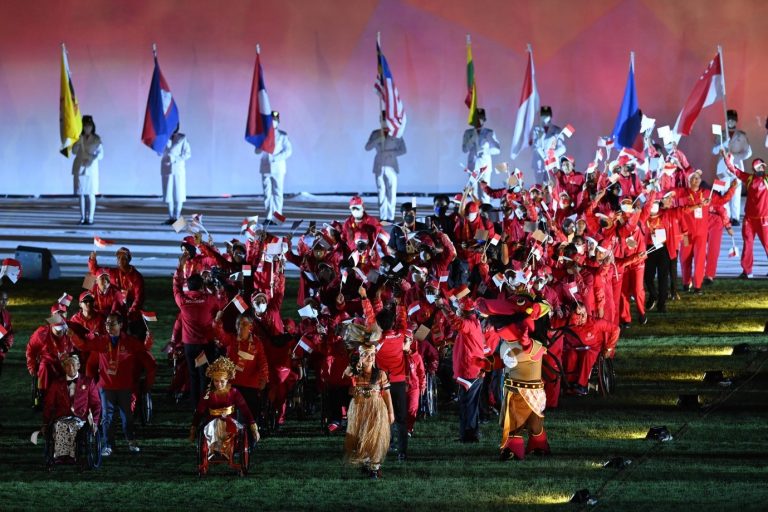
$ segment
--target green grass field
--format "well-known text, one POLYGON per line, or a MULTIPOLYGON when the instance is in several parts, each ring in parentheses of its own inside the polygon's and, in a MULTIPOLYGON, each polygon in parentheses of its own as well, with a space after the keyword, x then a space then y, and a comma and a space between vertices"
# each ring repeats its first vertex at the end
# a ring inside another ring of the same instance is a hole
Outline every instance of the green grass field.
MULTIPOLYGON (((665 316, 651 312, 648 326, 633 326, 619 342, 616 363, 619 389, 610 397, 562 398, 560 409, 549 411, 546 420, 553 456, 503 463, 496 460, 500 429, 494 421, 483 425, 481 444, 456 444, 458 422, 455 410, 446 403, 438 417, 417 423, 407 463, 399 464, 392 455, 383 466, 385 479, 371 482, 341 463, 343 435, 324 436, 317 420, 289 420, 281 435, 260 442, 249 477, 239 478, 222 466, 214 467, 206 479, 196 477, 194 448, 185 440, 191 414, 161 393, 171 375, 163 355, 158 355, 159 373, 155 396, 155 422, 137 432, 143 452, 132 456, 120 440, 113 455, 96 471, 80 473, 72 466, 62 466, 49 473, 43 468, 41 447, 29 443, 30 433, 39 427, 40 415, 31 409, 30 380, 22 359, 29 333, 44 320, 49 307, 66 289, 74 295, 81 280, 63 280, 50 284, 23 282, 10 290, 17 344, 8 355, 0 382, 0 510, 376 510, 579 510, 580 506, 566 503, 575 489, 588 488, 598 499, 597 510, 653 511, 658 510, 766 510, 768 499, 768 362, 768 343, 762 329, 768 317, 768 287, 764 281, 720 280, 702 296, 684 296, 682 302, 672 302, 665 316), (680 393, 697 393, 708 407, 701 410, 681 410, 674 405, 680 393), (676 438, 669 443, 646 441, 643 436, 651 425, 666 425, 676 438), (700 382, 706 370, 721 370, 735 381, 729 389, 700 382), (623 471, 602 468, 602 463, 614 456, 630 457, 632 464, 623 471), (748 342, 755 350, 743 356, 730 355, 732 345, 748 342)), ((149 279, 147 309, 158 312, 155 349, 158 353, 169 336, 175 309, 170 294, 170 279, 149 279)), ((296 308, 286 303, 286 313, 296 308)))

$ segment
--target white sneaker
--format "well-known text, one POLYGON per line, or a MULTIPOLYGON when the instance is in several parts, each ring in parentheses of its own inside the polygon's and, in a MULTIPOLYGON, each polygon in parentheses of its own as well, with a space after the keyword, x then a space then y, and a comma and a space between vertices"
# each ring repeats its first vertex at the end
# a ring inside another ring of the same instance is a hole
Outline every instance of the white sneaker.
POLYGON ((135 453, 139 453, 140 451, 140 449, 136 442, 132 441, 133 442, 129 442, 128 447, 130 452, 135 453))
POLYGON ((106 446, 102 448, 101 452, 101 456, 103 457, 107 457, 111 455, 112 453, 112 451, 110 447, 106 446))

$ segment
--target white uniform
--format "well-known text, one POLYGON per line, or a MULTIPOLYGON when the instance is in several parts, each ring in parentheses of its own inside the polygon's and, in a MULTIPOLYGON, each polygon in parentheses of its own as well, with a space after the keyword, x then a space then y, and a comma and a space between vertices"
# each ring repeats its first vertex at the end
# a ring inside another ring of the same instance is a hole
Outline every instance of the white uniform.
POLYGON ((260 169, 265 199, 266 219, 269 220, 275 212, 282 213, 283 203, 283 189, 284 179, 286 172, 286 160, 292 155, 292 147, 286 132, 279 130, 275 130, 275 147, 272 154, 266 153, 257 148, 255 152, 261 156, 260 169))
POLYGON ((74 182, 74 195, 94 195, 98 193, 99 183, 99 165, 98 161, 103 158, 103 148, 101 140, 99 136, 94 134, 86 138, 83 136, 73 145, 72 152, 75 155, 72 170, 74 182))
POLYGON ((186 199, 186 176, 185 161, 191 157, 191 148, 185 135, 181 133, 175 133, 169 140, 165 147, 161 160, 161 173, 163 197, 163 201, 167 203, 169 208, 169 215, 174 219, 180 217, 183 203, 186 199))
POLYGON ((476 196, 480 198, 483 203, 490 203, 490 198, 486 193, 479 189, 478 182, 483 181, 490 184, 492 165, 492 155, 498 155, 500 152, 500 144, 493 130, 489 128, 481 127, 480 129, 472 128, 466 129, 463 136, 462 151, 467 153, 467 170, 479 172, 478 178, 475 182, 474 191, 476 196))
MULTIPOLYGON (((741 213, 741 200, 742 182, 729 171, 722 157, 720 157, 717 164, 716 173, 718 178, 726 183, 726 186, 730 186, 731 182, 735 180, 737 184, 735 192, 731 200, 725 206, 729 217, 733 219, 739 220, 741 213)), ((744 171, 744 160, 749 159, 752 155, 752 150, 745 133, 736 129, 729 138, 724 141, 724 148, 733 155, 733 165, 744 171)), ((720 143, 720 137, 716 135, 712 153, 718 155, 722 147, 720 143)))
POLYGON ((542 184, 549 181, 549 176, 545 167, 545 161, 547 157, 547 152, 552 148, 553 141, 557 141, 554 150, 556 159, 559 165, 560 158, 566 154, 566 148, 562 137, 558 137, 563 129, 551 123, 546 129, 541 125, 532 127, 531 138, 533 149, 532 153, 533 157, 532 165, 535 175, 537 184, 542 184))
POLYGON ((366 151, 376 150, 373 166, 373 173, 375 177, 378 193, 379 219, 393 222, 395 218, 396 197, 399 169, 397 157, 406 153, 405 141, 400 137, 385 136, 382 130, 378 129, 372 132, 365 147, 366 151))

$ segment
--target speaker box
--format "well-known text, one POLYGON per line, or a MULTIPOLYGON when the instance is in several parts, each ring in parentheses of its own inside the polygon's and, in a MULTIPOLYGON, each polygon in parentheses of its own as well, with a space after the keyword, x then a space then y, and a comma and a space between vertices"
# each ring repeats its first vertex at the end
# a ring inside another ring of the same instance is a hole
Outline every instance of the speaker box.
POLYGON ((51 280, 61 278, 61 271, 58 263, 51 252, 45 248, 41 248, 25 246, 18 246, 14 257, 22 264, 23 278, 33 280, 51 280))

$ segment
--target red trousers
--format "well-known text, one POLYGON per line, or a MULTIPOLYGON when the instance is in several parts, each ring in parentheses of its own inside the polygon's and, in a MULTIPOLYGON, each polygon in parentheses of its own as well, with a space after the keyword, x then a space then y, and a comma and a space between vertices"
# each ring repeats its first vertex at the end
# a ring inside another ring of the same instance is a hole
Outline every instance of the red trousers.
POLYGON ((612 303, 611 311, 610 312, 606 310, 604 318, 609 321, 610 321, 616 325, 620 325, 620 310, 621 312, 620 304, 622 295, 623 277, 623 270, 617 273, 619 274, 613 273, 609 284, 611 289, 612 303))
POLYGON ((754 254, 753 255, 755 234, 759 239, 767 255, 768 253, 768 218, 745 218, 742 225, 743 245, 741 263, 743 271, 747 274, 751 274, 753 270, 754 254))
POLYGON ((706 264, 704 275, 712 279, 716 277, 718 262, 719 258, 724 227, 722 219, 715 215, 710 215, 707 237, 706 264))
POLYGON ((407 426, 408 432, 412 432, 415 424, 416 419, 418 414, 421 395, 419 385, 409 385, 407 392, 407 426))
POLYGON ((277 411, 278 417, 278 424, 282 425, 285 421, 287 395, 295 385, 299 376, 288 367, 280 367, 272 372, 271 371, 268 396, 273 408, 277 411))
POLYGON ((706 233, 690 235, 690 245, 683 244, 679 258, 681 267, 683 287, 687 287, 691 283, 695 289, 701 288, 704 275, 706 256, 706 249, 707 237, 706 233), (693 276, 691 275, 693 269, 693 276))
POLYGON ((644 273, 645 269, 644 262, 624 268, 623 275, 620 302, 620 318, 621 322, 631 322, 631 312, 630 308, 631 304, 630 297, 634 296, 637 309, 639 314, 644 316, 646 312, 645 305, 644 273))

